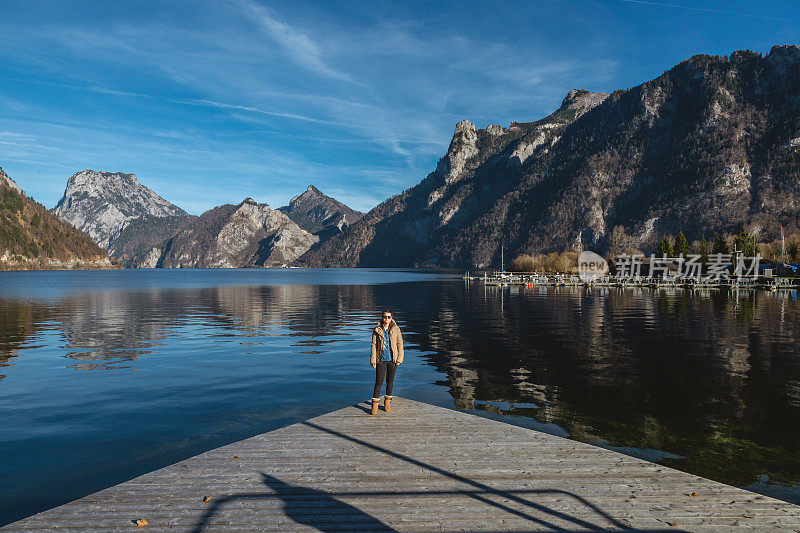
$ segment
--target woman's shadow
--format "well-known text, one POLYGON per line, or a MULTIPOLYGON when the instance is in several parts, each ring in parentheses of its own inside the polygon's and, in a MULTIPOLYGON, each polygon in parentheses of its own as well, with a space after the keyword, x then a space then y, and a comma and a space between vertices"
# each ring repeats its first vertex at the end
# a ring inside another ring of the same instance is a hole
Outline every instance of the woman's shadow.
POLYGON ((367 414, 370 414, 371 410, 371 399, 370 401, 358 403, 359 404, 353 404, 353 406, 367 414))
POLYGON ((335 498, 332 494, 307 487, 288 484, 266 473, 262 473, 263 483, 273 491, 284 503, 283 509, 286 516, 298 523, 313 527, 320 531, 343 531, 343 527, 349 525, 353 529, 387 532, 396 531, 381 521, 346 503, 335 498), (309 505, 313 501, 313 507, 309 505))

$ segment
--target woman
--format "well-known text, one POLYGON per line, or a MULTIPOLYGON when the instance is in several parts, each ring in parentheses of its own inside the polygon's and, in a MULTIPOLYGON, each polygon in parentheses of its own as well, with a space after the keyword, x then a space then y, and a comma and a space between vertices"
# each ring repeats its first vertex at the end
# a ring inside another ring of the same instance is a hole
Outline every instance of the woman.
POLYGON ((394 378, 397 368, 403 361, 404 356, 402 335, 400 329, 393 319, 392 314, 389 310, 384 310, 380 322, 373 330, 371 346, 371 356, 370 360, 372 367, 376 369, 376 377, 372 400, 371 415, 377 414, 381 388, 385 377, 386 381, 385 412, 391 412, 391 396, 394 378))

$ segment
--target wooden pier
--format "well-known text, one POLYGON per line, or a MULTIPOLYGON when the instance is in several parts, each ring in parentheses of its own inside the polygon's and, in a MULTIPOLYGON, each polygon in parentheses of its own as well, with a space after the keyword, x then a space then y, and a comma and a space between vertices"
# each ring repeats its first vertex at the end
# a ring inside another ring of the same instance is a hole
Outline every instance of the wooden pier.
POLYGON ((174 464, 6 526, 1 531, 145 531, 149 529, 188 531, 451 531, 610 530, 685 531, 731 529, 800 530, 800 507, 604 449, 467 413, 396 397, 391 412, 370 416, 365 402, 197 455, 174 464), (147 526, 136 526, 136 520, 147 520, 147 526))

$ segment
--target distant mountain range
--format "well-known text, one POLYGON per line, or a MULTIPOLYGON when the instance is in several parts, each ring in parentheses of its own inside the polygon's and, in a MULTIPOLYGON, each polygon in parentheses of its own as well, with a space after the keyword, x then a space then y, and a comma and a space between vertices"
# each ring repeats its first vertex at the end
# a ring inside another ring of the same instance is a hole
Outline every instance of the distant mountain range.
POLYGON ((83 170, 69 178, 64 195, 53 210, 55 214, 87 233, 116 260, 129 267, 252 267, 288 265, 312 247, 338 233, 363 215, 325 194, 312 185, 302 194, 294 197, 286 207, 274 210, 249 198, 237 205, 227 204, 214 208, 199 216, 190 215, 140 183, 134 174, 102 172, 83 170))
POLYGON ((248 199, 237 205, 226 204, 194 217, 139 183, 134 174, 82 171, 71 177, 54 213, 87 233, 115 259, 128 266, 277 266, 380 267, 437 266, 477 268, 498 265, 501 245, 507 257, 581 249, 608 252, 613 239, 650 253, 664 234, 684 233, 689 240, 734 233, 745 224, 762 242, 800 231, 800 46, 774 46, 767 55, 740 50, 727 56, 694 55, 647 83, 608 94, 570 90, 557 110, 540 120, 478 129, 466 119, 457 124, 450 146, 433 171, 417 185, 385 201, 364 215, 311 187, 277 210, 248 199))
POLYGON ((86 234, 63 221, 26 195, 10 177, 0 167, 0 268, 22 269, 61 268, 108 268, 112 266, 107 254, 86 234))
POLYGON ((378 205, 346 230, 303 256, 299 263, 309 266, 431 266, 486 267, 499 264, 500 248, 505 245, 506 257, 584 248, 607 251, 611 234, 624 235, 628 245, 651 253, 662 236, 683 231, 690 240, 734 232, 744 223, 762 240, 779 238, 781 225, 788 232, 797 232, 800 225, 800 46, 774 46, 766 57, 751 51, 736 51, 728 57, 697 55, 681 63, 655 79, 632 88, 607 94, 570 90, 559 109, 539 121, 478 129, 468 121, 458 123, 448 151, 434 170, 416 186, 378 205))

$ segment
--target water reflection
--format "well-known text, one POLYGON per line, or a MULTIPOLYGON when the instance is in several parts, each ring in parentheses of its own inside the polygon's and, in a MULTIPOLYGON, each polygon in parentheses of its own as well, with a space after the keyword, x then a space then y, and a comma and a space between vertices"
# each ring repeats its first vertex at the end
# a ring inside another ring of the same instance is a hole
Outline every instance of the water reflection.
MULTIPOLYGON (((19 349, 29 341, 34 335, 34 331, 38 325, 51 317, 48 307, 39 303, 15 300, 8 300, 0 298, 0 368, 8 366, 14 357, 19 356, 19 349)), ((0 374, 0 380, 8 376, 0 374)))
POLYGON ((139 292, 97 291, 84 293, 46 305, 18 300, 0 300, 0 364, 4 365, 18 354, 21 347, 35 338, 45 329, 58 330, 65 357, 82 362, 69 368, 91 370, 136 360, 143 355, 151 354, 171 336, 186 336, 185 328, 192 329, 204 337, 236 337, 289 336, 298 337, 290 346, 313 347, 348 339, 336 339, 348 335, 340 330, 352 327, 349 316, 368 310, 369 321, 375 318, 373 287, 368 285, 344 286, 287 285, 283 286, 235 286, 177 291, 170 290, 139 292))
POLYGON ((80 363, 67 366, 74 369, 87 370, 102 368, 137 360, 143 355, 152 353, 167 336, 167 331, 171 324, 170 317, 159 312, 164 304, 164 296, 157 291, 137 292, 99 291, 84 294, 79 298, 69 298, 55 311, 55 318, 60 321, 59 333, 63 343, 60 347, 66 352, 64 356, 80 363))
MULTIPOLYGON (((21 458, 0 468, 1 484, 19 489, 0 493, 8 503, 0 511, 36 509, 54 466, 44 462, 54 438, 86 451, 87 462, 107 450, 116 459, 89 472, 100 486, 81 485, 88 491, 125 479, 123 473, 153 468, 210 447, 313 415, 309 405, 330 409, 369 393, 368 333, 383 308, 391 308, 404 331, 408 353, 399 384, 426 402, 444 389, 452 398, 448 406, 479 411, 650 459, 694 473, 800 503, 800 306, 794 293, 700 291, 633 289, 538 288, 507 290, 446 279, 383 284, 387 275, 378 273, 372 283, 327 286, 322 271, 293 284, 220 284, 175 288, 167 277, 160 288, 148 272, 148 287, 128 291, 118 288, 41 293, 16 286, 13 299, 0 297, 0 418, 17 422, 0 422, 0 443, 21 458), (133 439, 144 412, 157 427, 145 444, 133 439), (24 475, 29 482, 28 507, 20 503, 24 475), (131 370, 145 370, 135 382, 118 378, 131 370), (58 411, 48 401, 47 385, 60 397, 58 411), (119 467, 119 456, 126 457, 130 470, 119 467)), ((56 464, 65 474, 77 471, 79 456, 56 464)))
POLYGON ((447 376, 446 383, 457 407, 528 416, 563 427, 573 438, 589 442, 609 441, 616 446, 660 450, 685 458, 663 458, 662 463, 736 485, 746 485, 765 475, 772 481, 795 484, 800 476, 798 388, 800 381, 800 326, 797 301, 784 293, 692 294, 684 291, 602 290, 539 288, 514 294, 506 290, 473 286, 444 293, 436 322, 414 324, 423 348, 433 353, 427 359, 447 376), (502 402, 510 405, 506 409, 495 407, 502 402), (517 408, 523 403, 537 407, 517 408))

